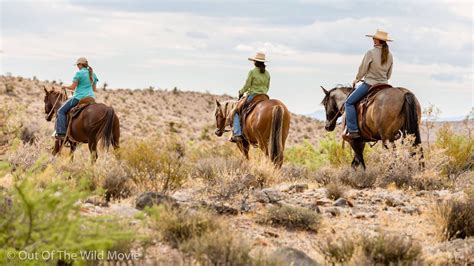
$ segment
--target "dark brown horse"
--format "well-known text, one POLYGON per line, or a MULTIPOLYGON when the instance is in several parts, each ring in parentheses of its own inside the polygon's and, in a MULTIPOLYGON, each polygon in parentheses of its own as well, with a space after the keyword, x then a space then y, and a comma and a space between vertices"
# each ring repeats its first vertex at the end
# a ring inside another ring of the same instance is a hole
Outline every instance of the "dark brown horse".
MULTIPOLYGON (((119 120, 113 108, 100 103, 87 106, 71 123, 71 126, 64 141, 56 139, 55 145, 53 149, 53 155, 59 153, 65 142, 70 142, 71 156, 75 150, 78 143, 87 143, 90 151, 93 163, 98 158, 97 151, 98 140, 102 140, 103 147, 107 149, 112 145, 116 150, 119 146, 120 130, 119 120)), ((44 99, 45 107, 46 120, 50 121, 64 101, 68 99, 65 92, 60 92, 53 90, 49 91, 44 87, 45 95, 44 99)))
MULTIPOLYGON (((281 167, 284 155, 285 143, 288 135, 291 116, 285 105, 280 100, 270 99, 258 103, 247 117, 243 124, 243 133, 245 137, 243 141, 237 144, 239 148, 246 158, 249 159, 249 151, 250 145, 257 146, 268 156, 277 167, 281 167)), ((215 119, 216 117, 216 129, 215 134, 220 137, 232 123, 231 113, 238 101, 231 100, 221 103, 216 100, 215 119)))
MULTIPOLYGON (((363 156, 366 141, 381 140, 386 148, 387 141, 392 143, 401 136, 414 135, 415 139, 414 144, 416 146, 422 143, 419 130, 419 125, 421 118, 421 108, 418 101, 412 92, 407 89, 399 87, 394 87, 381 90, 376 94, 371 104, 367 107, 365 123, 366 132, 370 135, 370 139, 365 139, 359 138, 349 142, 355 154, 352 164, 353 168, 362 165, 365 169, 365 162, 363 156)), ((327 121, 325 127, 326 131, 334 131, 337 119, 344 113, 343 106, 352 89, 349 87, 337 87, 328 91, 322 87, 325 97, 322 102, 325 108, 327 121)), ((359 129, 363 126, 362 121, 358 121, 359 129)))

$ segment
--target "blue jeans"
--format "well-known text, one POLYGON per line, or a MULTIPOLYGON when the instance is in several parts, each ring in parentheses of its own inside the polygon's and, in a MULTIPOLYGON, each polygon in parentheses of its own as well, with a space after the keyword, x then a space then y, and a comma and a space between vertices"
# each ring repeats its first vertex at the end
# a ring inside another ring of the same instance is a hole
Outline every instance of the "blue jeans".
POLYGON ((78 100, 74 98, 70 98, 58 109, 56 123, 56 134, 63 135, 67 134, 66 133, 67 127, 67 115, 68 111, 78 104, 79 100, 78 100))
POLYGON ((346 117, 346 121, 347 127, 349 132, 357 132, 359 131, 357 118, 357 114, 355 106, 355 104, 359 101, 367 94, 370 87, 370 85, 364 82, 355 89, 349 96, 346 100, 345 105, 346 117))
MULTIPOLYGON (((242 130, 240 121, 240 117, 238 113, 237 112, 234 114, 233 121, 233 132, 234 136, 241 136, 242 134, 242 130)), ((246 99, 246 103, 250 102, 253 98, 254 98, 255 94, 250 94, 252 95, 248 95, 246 99)))

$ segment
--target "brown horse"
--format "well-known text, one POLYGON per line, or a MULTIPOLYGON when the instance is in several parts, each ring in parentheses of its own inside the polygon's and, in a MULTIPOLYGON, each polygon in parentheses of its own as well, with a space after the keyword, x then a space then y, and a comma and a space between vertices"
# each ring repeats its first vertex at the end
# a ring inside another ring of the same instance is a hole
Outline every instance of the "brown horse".
MULTIPOLYGON (((386 148, 387 141, 392 143, 402 135, 405 136, 408 134, 415 136, 414 146, 421 144, 421 139, 419 129, 419 125, 421 118, 421 108, 418 101, 412 92, 407 89, 399 87, 394 87, 381 90, 376 94, 371 104, 367 107, 365 120, 366 132, 370 134, 370 139, 359 138, 349 142, 355 154, 352 164, 353 168, 362 165, 365 169, 365 162, 363 156, 364 147, 367 141, 381 140, 386 148)), ((325 108, 327 121, 325 127, 326 131, 334 131, 337 119, 344 113, 343 107, 346 99, 352 90, 350 87, 337 87, 328 91, 322 87, 325 97, 322 102, 325 108)), ((362 121, 358 121, 359 128, 363 127, 362 121)))
MULTIPOLYGON (((291 116, 285 105, 280 100, 271 99, 259 102, 251 112, 247 116, 243 124, 243 133, 245 137, 242 142, 237 143, 238 147, 247 159, 249 159, 249 151, 250 145, 260 148, 272 161, 277 167, 281 167, 284 155, 285 143, 288 135, 291 116)), ((216 127, 215 134, 220 137, 225 132, 227 127, 232 125, 232 111, 237 104, 235 100, 226 101, 222 103, 216 100, 215 119, 216 117, 216 127)))
MULTIPOLYGON (((119 148, 120 128, 119 120, 113 108, 100 103, 87 106, 76 118, 75 117, 72 121, 65 140, 63 141, 56 139, 55 145, 53 149, 53 155, 58 154, 65 142, 70 142, 71 156, 76 148, 78 143, 87 143, 91 154, 92 162, 96 161, 98 157, 97 152, 97 145, 99 140, 102 140, 103 147, 107 149, 112 145, 115 149, 119 148)), ((58 92, 54 90, 49 91, 44 87, 45 95, 44 99, 46 120, 51 121, 54 115, 65 100, 67 100, 67 94, 64 92, 58 92)))

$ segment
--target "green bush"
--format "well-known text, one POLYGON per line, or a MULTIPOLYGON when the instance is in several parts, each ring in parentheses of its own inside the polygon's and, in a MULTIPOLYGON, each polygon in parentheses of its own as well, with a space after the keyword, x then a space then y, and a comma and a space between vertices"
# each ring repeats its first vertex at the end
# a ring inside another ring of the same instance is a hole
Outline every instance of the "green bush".
POLYGON ((350 164, 353 158, 350 147, 347 143, 345 148, 342 147, 342 140, 337 140, 335 132, 331 132, 326 134, 324 138, 320 142, 320 152, 326 155, 327 160, 330 164, 334 166, 338 166, 350 164))
POLYGON ((474 160, 474 139, 470 138, 466 136, 455 134, 449 126, 445 126, 438 131, 437 136, 436 146, 439 148, 444 149, 444 152, 450 159, 444 170, 446 174, 451 175, 457 175, 465 171, 473 168, 474 160))
POLYGON ((324 164, 324 155, 317 149, 307 140, 304 140, 302 144, 300 144, 290 147, 285 150, 285 161, 291 164, 300 166, 304 166, 310 170, 314 170, 318 168, 324 164))
MULTIPOLYGON (((20 260, 18 256, 20 252, 25 252, 39 254, 43 252, 64 251, 70 254, 78 254, 85 251, 94 251, 98 253, 114 250, 118 247, 130 246, 134 239, 131 230, 127 229, 127 225, 112 217, 88 217, 81 215, 79 201, 88 195, 82 192, 75 191, 62 182, 53 182, 42 189, 35 188, 32 181, 25 180, 15 184, 13 191, 0 193, 0 207, 2 214, 0 218, 0 264, 12 263, 16 265, 34 265, 47 263, 41 260, 20 260), (6 254, 16 254, 16 260, 9 260, 6 254)), ((67 256, 63 257, 57 253, 48 263, 56 263, 60 260, 64 262, 72 262, 67 256)), ((76 263, 85 264, 85 258, 78 256, 76 263)))

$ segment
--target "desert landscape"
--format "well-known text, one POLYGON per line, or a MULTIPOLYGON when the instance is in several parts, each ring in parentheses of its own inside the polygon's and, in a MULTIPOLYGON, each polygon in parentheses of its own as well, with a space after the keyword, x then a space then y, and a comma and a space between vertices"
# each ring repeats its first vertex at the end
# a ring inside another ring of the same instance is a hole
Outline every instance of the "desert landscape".
POLYGON ((59 90, 61 83, 8 75, 0 77, 0 98, 2 103, 0 117, 0 211, 0 264, 5 265, 234 265, 467 265, 474 263, 474 148, 472 115, 462 122, 437 124, 435 116, 421 123, 425 166, 419 164, 420 152, 412 158, 410 140, 398 141, 395 149, 384 149, 380 143, 366 150, 368 168, 364 171, 350 168, 352 154, 348 146, 341 147, 340 125, 334 134, 324 131, 324 122, 293 113, 283 168, 277 169, 256 149, 252 149, 250 161, 244 160, 235 145, 227 141, 228 135, 219 138, 214 135, 215 121, 213 114, 216 99, 225 100, 231 96, 182 91, 178 88, 158 90, 151 87, 141 89, 99 88, 96 100, 113 107, 120 120, 121 135, 120 148, 116 150, 99 150, 99 160, 92 165, 87 145, 80 145, 72 162, 66 147, 58 157, 51 156, 53 123, 45 121, 44 104, 44 90, 59 90), (29 256, 48 253, 48 257, 24 259, 29 256), (63 250, 50 255, 49 250, 63 250))

